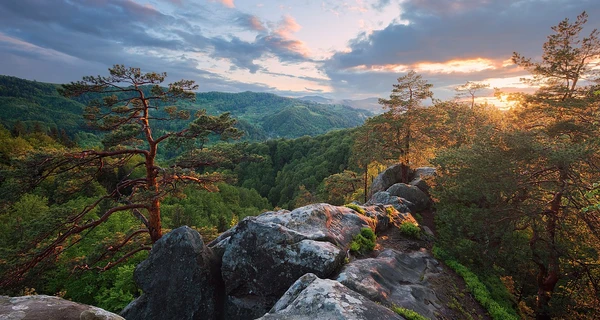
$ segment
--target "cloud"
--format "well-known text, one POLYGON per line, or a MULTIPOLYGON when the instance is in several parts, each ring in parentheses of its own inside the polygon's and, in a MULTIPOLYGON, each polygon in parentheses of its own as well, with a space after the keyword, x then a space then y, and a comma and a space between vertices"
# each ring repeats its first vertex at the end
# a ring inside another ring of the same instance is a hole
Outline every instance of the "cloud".
POLYGON ((209 0, 212 2, 219 2, 225 6, 226 7, 231 8, 235 8, 234 0, 209 0))
MULTIPOLYGON (((324 62, 323 67, 339 92, 365 91, 378 92, 389 91, 392 82, 388 82, 385 88, 377 85, 376 76, 392 79, 411 69, 419 70, 437 86, 446 86, 453 82, 460 83, 464 80, 479 80, 507 75, 523 74, 523 70, 518 70, 504 63, 514 51, 533 57, 539 56, 546 36, 552 32, 549 28, 567 17, 575 17, 585 9, 591 17, 600 17, 600 4, 594 1, 542 0, 521 1, 513 0, 407 0, 400 3, 402 13, 398 18, 383 29, 360 33, 348 43, 348 50, 337 52, 324 62)), ((599 20, 589 20, 587 31, 600 26, 599 20)), ((374 8, 389 5, 392 1, 380 0, 374 4, 374 8)))

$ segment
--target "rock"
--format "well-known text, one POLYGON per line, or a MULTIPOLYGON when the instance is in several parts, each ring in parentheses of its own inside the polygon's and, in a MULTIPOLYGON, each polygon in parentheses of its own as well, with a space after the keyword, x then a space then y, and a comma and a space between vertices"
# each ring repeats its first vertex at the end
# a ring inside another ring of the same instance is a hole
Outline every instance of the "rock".
MULTIPOLYGON (((366 206, 361 206, 365 211, 364 215, 368 217, 373 219, 376 223, 375 232, 378 233, 382 232, 395 225, 399 225, 406 221, 417 223, 416 221, 409 212, 400 212, 394 208, 394 206, 387 204, 376 204, 378 205, 366 206)), ((403 199, 397 199, 401 201, 403 199)))
POLYGON ((422 167, 415 169, 414 176, 409 185, 415 186, 424 192, 428 194, 431 188, 427 181, 429 179, 433 178, 436 173, 436 169, 432 167, 422 167))
POLYGON ((198 232, 188 227, 180 227, 163 236, 160 240, 155 243, 148 258, 138 265, 134 273, 134 278, 137 284, 143 291, 143 295, 133 301, 122 311, 121 315, 129 320, 142 319, 216 319, 220 317, 219 303, 219 296, 224 294, 218 292, 223 285, 220 279, 219 262, 212 254, 210 249, 205 246, 198 232))
POLYGON ((409 185, 402 183, 393 184, 390 188, 386 189, 390 196, 396 196, 400 198, 405 199, 414 205, 414 212, 419 212, 429 208, 431 206, 432 202, 428 195, 420 189, 418 187, 409 185))
POLYGON ((428 280, 432 277, 436 277, 442 270, 438 262, 425 251, 417 251, 409 253, 402 253, 388 248, 375 258, 356 260, 346 265, 342 270, 337 279, 340 283, 372 300, 383 304, 400 306, 414 311, 430 319, 436 319, 436 314, 440 312, 443 306, 429 285, 428 280))
POLYGON ((346 255, 346 251, 353 237, 366 227, 375 226, 373 220, 365 216, 357 214, 349 208, 332 206, 327 204, 315 204, 290 211, 268 212, 255 217, 246 218, 237 225, 235 233, 230 236, 223 255, 221 270, 228 298, 225 308, 230 315, 241 314, 246 316, 238 319, 251 319, 251 316, 262 316, 299 277, 307 273, 313 273, 324 279, 340 269, 346 255))
POLYGON ((381 191, 376 193, 375 193, 365 205, 369 206, 370 205, 379 205, 377 204, 386 205, 392 205, 395 209, 401 213, 412 212, 416 208, 411 202, 396 196, 391 195, 388 191, 381 191))
POLYGON ((424 179, 434 177, 436 174, 436 168, 434 167, 420 167, 415 169, 413 174, 412 179, 424 179))
POLYGON ((296 281, 267 314, 256 320, 287 319, 285 320, 298 319, 340 319, 356 320, 379 319, 383 320, 390 319, 404 319, 389 309, 373 302, 353 291, 336 281, 325 279, 319 279, 315 274, 306 274, 296 281))
POLYGON ((29 296, 14 297, 0 296, 0 319, 7 320, 15 319, 32 320, 42 319, 53 320, 126 320, 118 315, 96 307, 77 303, 57 297, 44 295, 33 295, 29 296))
POLYGON ((402 164, 398 164, 389 167, 377 176, 373 181, 370 188, 369 193, 370 197, 378 192, 387 190, 391 186, 397 183, 406 182, 410 181, 410 176, 412 176, 410 169, 406 166, 402 164))

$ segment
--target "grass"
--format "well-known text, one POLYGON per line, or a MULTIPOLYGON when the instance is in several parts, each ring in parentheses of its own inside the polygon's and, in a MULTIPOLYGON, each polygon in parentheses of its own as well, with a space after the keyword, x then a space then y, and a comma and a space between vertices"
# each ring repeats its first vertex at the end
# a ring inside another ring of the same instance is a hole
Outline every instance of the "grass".
POLYGON ((345 207, 352 209, 363 215, 365 214, 365 209, 356 204, 352 203, 349 204, 346 204, 345 207))
POLYGON ((416 225, 411 222, 406 221, 401 224, 399 228, 401 234, 407 237, 415 239, 419 239, 421 236, 421 229, 416 225))
POLYGON ((375 247, 376 241, 376 236, 374 232, 369 228, 362 228, 359 234, 355 235, 350 245, 350 251, 355 253, 362 254, 372 251, 375 247))
POLYGON ((469 291, 473 294, 474 298, 485 308, 490 316, 495 320, 516 320, 521 319, 514 310, 505 308, 492 298, 490 292, 483 282, 481 282, 477 275, 470 271, 468 268, 454 260, 448 258, 448 255, 440 248, 436 246, 433 250, 434 255, 439 259, 445 260, 446 265, 452 269, 463 278, 469 291))
POLYGON ((416 312, 412 310, 400 307, 395 306, 391 308, 394 312, 408 320, 428 320, 427 318, 422 316, 416 312))

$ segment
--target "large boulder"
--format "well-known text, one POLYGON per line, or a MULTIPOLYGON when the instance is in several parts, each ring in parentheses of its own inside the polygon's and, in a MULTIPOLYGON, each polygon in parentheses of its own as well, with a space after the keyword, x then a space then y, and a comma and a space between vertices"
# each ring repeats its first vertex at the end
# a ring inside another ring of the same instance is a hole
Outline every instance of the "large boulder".
POLYGON ((370 188, 369 193, 369 197, 380 191, 384 191, 394 184, 402 182, 410 182, 412 175, 411 170, 406 166, 402 164, 398 164, 391 166, 378 175, 373 181, 370 188))
POLYGON ((225 318, 232 319, 250 319, 263 315, 299 277, 307 273, 313 273, 324 279, 340 269, 346 256, 346 251, 352 239, 362 228, 374 226, 373 220, 345 207, 338 207, 326 204, 315 204, 290 211, 284 210, 276 212, 268 212, 256 217, 249 217, 240 222, 230 236, 224 239, 218 239, 218 246, 224 248, 221 271, 227 296, 225 318))
POLYGON ((306 274, 296 281, 268 313, 257 320, 272 320, 279 319, 284 320, 316 319, 357 320, 378 319, 382 320, 393 319, 404 319, 389 309, 373 302, 353 291, 336 281, 325 279, 319 279, 315 274, 306 274))
POLYGON ((400 198, 404 199, 408 201, 414 205, 413 212, 417 212, 422 211, 429 208, 432 204, 430 197, 424 192, 416 186, 409 185, 402 183, 398 183, 393 185, 386 190, 390 196, 396 196, 400 198))
POLYGON ((220 311, 218 306, 222 304, 219 299, 223 285, 220 279, 219 262, 213 255, 210 249, 205 246, 198 232, 188 227, 180 227, 163 236, 160 240, 155 243, 148 258, 138 265, 134 273, 134 278, 138 286, 143 290, 143 294, 131 303, 122 311, 121 315, 129 320, 144 319, 216 319, 220 317, 220 311))
POLYGON ((394 207, 398 211, 402 213, 414 212, 415 208, 416 208, 414 204, 407 200, 391 194, 386 191, 379 191, 373 195, 365 205, 367 206, 380 205, 390 205, 394 207))
POLYGON ((436 315, 442 310, 443 306, 429 284, 428 280, 439 275, 442 270, 437 261, 425 250, 408 253, 399 252, 391 249, 387 249, 374 258, 353 261, 343 268, 336 280, 373 301, 388 305, 395 305, 412 310, 430 319, 436 319, 436 315))
POLYGON ((12 319, 33 320, 41 319, 50 320, 125 320, 120 316, 99 308, 62 299, 58 297, 43 295, 28 296, 14 297, 0 296, 0 319, 4 319, 8 320, 12 319))

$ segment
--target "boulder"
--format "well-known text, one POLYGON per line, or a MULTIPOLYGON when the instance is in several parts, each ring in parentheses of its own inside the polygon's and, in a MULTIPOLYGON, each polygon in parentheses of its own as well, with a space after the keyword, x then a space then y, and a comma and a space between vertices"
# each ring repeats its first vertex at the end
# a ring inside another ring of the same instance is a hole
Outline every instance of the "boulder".
POLYGON ((388 248, 375 258, 352 261, 344 267, 336 280, 373 301, 388 305, 395 305, 412 310, 430 319, 436 319, 436 314, 440 313, 443 306, 429 284, 428 279, 438 276, 442 270, 437 261, 425 250, 408 253, 399 252, 388 248))
POLYGON ((380 191, 375 193, 365 205, 367 206, 374 205, 390 205, 394 207, 398 211, 401 213, 413 212, 415 208, 414 204, 407 200, 391 194, 386 191, 380 191))
POLYGON ((402 164, 398 164, 391 166, 378 175, 373 181, 370 188, 369 193, 369 197, 380 191, 384 191, 394 184, 402 182, 409 182, 412 175, 409 168, 402 164))
POLYGON ((432 204, 432 202, 428 195, 420 189, 418 187, 409 185, 402 183, 398 183, 393 185, 386 190, 390 196, 396 196, 400 198, 405 199, 414 205, 413 212, 419 212, 429 208, 432 204))
POLYGON ((431 188, 427 181, 428 179, 433 178, 436 174, 436 169, 432 167, 421 167, 416 169, 415 170, 414 175, 412 179, 409 184, 417 187, 424 192, 428 193, 431 188))
POLYGON ((142 319, 216 319, 220 317, 219 298, 223 293, 219 291, 223 286, 220 276, 219 267, 219 262, 213 255, 210 249, 205 246, 198 232, 188 227, 180 227, 163 236, 160 240, 155 243, 148 258, 138 265, 134 273, 134 278, 138 286, 143 290, 143 294, 131 303, 122 311, 121 315, 129 320, 142 319))
POLYGON ((313 273, 322 278, 329 276, 340 269, 346 255, 346 251, 352 239, 362 228, 374 226, 373 220, 345 207, 338 207, 326 204, 315 204, 290 211, 285 210, 264 213, 256 217, 248 217, 238 224, 234 233, 227 238, 219 241, 224 249, 221 271, 227 296, 226 308, 229 319, 249 319, 263 315, 299 277, 307 273, 313 273), (238 318, 234 315, 243 315, 238 318))
POLYGON ((8 320, 12 319, 35 320, 39 319, 56 320, 125 320, 120 316, 96 307, 77 303, 57 297, 44 295, 34 295, 30 296, 13 297, 0 296, 0 319, 4 319, 8 320))
POLYGON ((284 319, 289 320, 294 319, 298 320, 303 319, 337 319, 341 320, 346 319, 358 320, 377 319, 383 320, 392 319, 404 319, 384 306, 376 304, 341 284, 339 282, 327 279, 319 279, 315 274, 306 274, 296 281, 267 314, 257 320, 267 320, 284 319))

